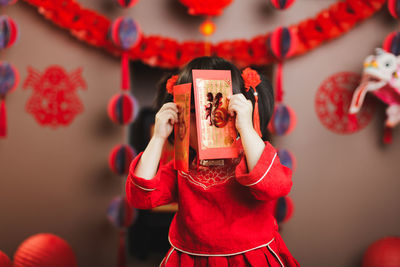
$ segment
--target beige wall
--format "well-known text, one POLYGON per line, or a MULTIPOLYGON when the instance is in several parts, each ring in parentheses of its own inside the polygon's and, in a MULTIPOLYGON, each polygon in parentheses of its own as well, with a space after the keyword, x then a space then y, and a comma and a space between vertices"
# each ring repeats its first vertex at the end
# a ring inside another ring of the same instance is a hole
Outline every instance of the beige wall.
MULTIPOLYGON (((19 88, 7 98, 9 129, 9 138, 0 141, 0 249, 12 256, 19 243, 32 234, 43 232, 52 232, 65 238, 78 254, 79 266, 113 266, 116 261, 117 232, 105 219, 106 208, 113 197, 121 192, 122 180, 108 171, 107 164, 109 150, 122 139, 121 129, 108 121, 106 107, 109 99, 119 88, 119 61, 103 52, 79 42, 38 15, 33 8, 21 2, 5 10, 19 23, 21 33, 20 40, 14 47, 6 51, 4 57, 18 67, 23 82, 27 75, 26 66, 32 66, 41 71, 53 64, 59 64, 69 72, 83 66, 83 75, 88 84, 88 90, 78 92, 86 111, 77 117, 70 126, 57 129, 40 127, 24 109, 32 91, 19 88)), ((275 146, 290 149, 297 157, 298 167, 294 177, 294 187, 291 194, 296 208, 293 219, 284 225, 283 237, 292 252, 304 266, 357 266, 365 249, 373 240, 388 235, 400 235, 400 216, 398 212, 400 180, 400 134, 398 128, 394 132, 394 144, 386 147, 379 145, 382 116, 376 116, 369 126, 360 132, 346 136, 334 134, 322 126, 314 112, 314 96, 321 82, 330 75, 342 71, 360 71, 362 61, 396 25, 384 10, 345 36, 301 57, 289 61, 284 68, 286 96, 286 102, 294 108, 298 117, 298 126, 290 136, 275 139, 275 146)), ((298 0, 292 8, 283 13, 271 12, 265 5, 265 0, 234 1, 221 17, 215 19, 218 29, 212 41, 237 38, 248 38, 271 30, 281 24, 288 25, 315 14, 335 1, 331 0, 298 0)), ((175 37, 180 40, 200 38, 196 28, 202 19, 189 17, 175 0, 142 0, 132 9, 123 12, 109 4, 110 0, 80 0, 83 4, 111 17, 130 13, 140 24, 145 33, 175 37)), ((149 104, 152 97, 145 88, 134 85, 135 93, 143 106, 149 104)), ((383 113, 383 106, 377 109, 383 113)))

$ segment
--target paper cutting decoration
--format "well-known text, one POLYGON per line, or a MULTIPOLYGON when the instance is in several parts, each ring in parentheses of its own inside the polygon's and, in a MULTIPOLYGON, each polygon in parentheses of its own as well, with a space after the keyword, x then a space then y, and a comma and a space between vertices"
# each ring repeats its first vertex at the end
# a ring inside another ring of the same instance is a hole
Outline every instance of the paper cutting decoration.
POLYGON ((191 89, 192 83, 178 85, 173 87, 174 101, 178 107, 178 122, 174 126, 174 136, 175 134, 174 143, 174 165, 175 169, 187 172, 189 171, 189 149, 190 127, 190 111, 191 93, 191 89))
POLYGON ((344 134, 349 134, 354 133, 364 128, 371 121, 374 110, 374 106, 372 102, 368 103, 353 120, 351 118, 348 113, 353 91, 358 85, 361 79, 359 74, 350 72, 341 72, 343 73, 338 73, 326 79, 321 85, 317 92, 315 100, 315 107, 318 118, 324 126, 335 133, 344 134))
POLYGON ((40 125, 56 128, 62 125, 67 126, 72 122, 76 115, 82 113, 84 109, 83 105, 77 94, 78 88, 86 89, 86 83, 82 76, 82 70, 80 67, 69 74, 60 66, 50 66, 42 73, 32 67, 28 67, 28 76, 24 83, 23 88, 33 88, 33 93, 26 105, 26 109, 28 113, 32 114, 40 125))
POLYGON ((391 143, 391 133, 390 129, 396 126, 400 121, 400 56, 396 56, 379 48, 378 48, 375 55, 370 55, 365 59, 362 79, 360 84, 354 92, 349 112, 352 114, 358 113, 363 103, 365 97, 368 92, 370 92, 388 106, 386 110, 387 118, 385 124, 387 128, 384 138, 385 143, 391 143))
POLYGON ((199 151, 199 160, 208 159, 233 158, 238 156, 238 152, 234 142, 236 140, 237 134, 234 122, 234 118, 229 116, 228 111, 228 97, 232 95, 232 83, 230 71, 222 70, 193 70, 193 78, 195 98, 196 117, 196 121, 199 151))

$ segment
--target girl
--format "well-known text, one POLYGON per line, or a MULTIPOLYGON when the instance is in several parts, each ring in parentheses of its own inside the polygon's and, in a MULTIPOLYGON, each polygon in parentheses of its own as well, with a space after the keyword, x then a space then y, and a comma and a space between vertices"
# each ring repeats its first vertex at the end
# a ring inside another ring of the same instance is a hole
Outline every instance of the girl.
MULTIPOLYGON (((197 139, 196 120, 194 111, 191 115, 190 132, 191 165, 188 173, 174 170, 172 161, 158 168, 164 143, 172 132, 174 124, 178 122, 178 107, 172 102, 172 95, 165 93, 158 94, 158 104, 164 103, 156 115, 154 134, 144 152, 140 154, 132 161, 126 185, 127 199, 136 208, 147 209, 173 202, 178 202, 179 208, 170 226, 169 237, 171 248, 161 263, 161 267, 180 266, 186 267, 199 266, 299 266, 286 247, 277 231, 278 227, 273 215, 273 204, 276 199, 288 194, 292 185, 290 169, 280 164, 276 151, 269 142, 264 142, 253 126, 252 117, 255 97, 258 97, 258 105, 260 126, 264 140, 267 133, 267 125, 273 111, 273 93, 270 85, 264 78, 256 88, 258 95, 246 89, 240 71, 232 64, 220 58, 212 57, 202 57, 193 60, 179 72, 176 84, 192 83, 192 69, 231 70, 233 95, 230 99, 228 109, 231 116, 235 116, 235 123, 239 136, 237 143, 240 154, 239 158, 214 161, 201 162, 199 167, 196 163, 197 139)), ((192 108, 194 103, 192 98, 192 108)))

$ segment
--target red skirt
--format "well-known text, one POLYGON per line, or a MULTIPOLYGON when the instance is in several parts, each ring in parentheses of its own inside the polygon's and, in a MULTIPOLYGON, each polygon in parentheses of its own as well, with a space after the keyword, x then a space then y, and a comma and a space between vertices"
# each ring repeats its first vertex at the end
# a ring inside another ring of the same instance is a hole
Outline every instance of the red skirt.
POLYGON ((279 234, 277 234, 274 240, 264 247, 248 251, 243 253, 230 256, 196 256, 182 252, 173 248, 170 249, 161 263, 159 267, 268 267, 266 266, 275 267, 296 267, 300 266, 299 264, 290 253, 281 239, 279 234))

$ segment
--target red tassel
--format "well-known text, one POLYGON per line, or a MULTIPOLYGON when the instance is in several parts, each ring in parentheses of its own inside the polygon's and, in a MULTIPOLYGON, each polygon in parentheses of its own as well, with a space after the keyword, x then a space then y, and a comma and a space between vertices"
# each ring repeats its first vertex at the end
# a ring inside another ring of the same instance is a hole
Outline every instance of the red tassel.
POLYGON ((385 127, 384 132, 383 139, 383 143, 386 144, 391 144, 392 142, 392 128, 388 127, 385 127))
POLYGON ((7 133, 7 123, 6 112, 6 108, 4 98, 1 99, 0 108, 0 138, 2 138, 6 137, 7 133))
POLYGON ((276 76, 276 102, 278 103, 282 102, 283 98, 283 90, 282 79, 282 75, 283 63, 281 62, 279 62, 276 76))
POLYGON ((120 267, 125 267, 126 265, 125 247, 125 230, 120 230, 119 236, 119 240, 118 257, 118 261, 117 266, 120 267))
POLYGON ((253 124, 254 128, 260 137, 262 136, 261 130, 260 127, 259 109, 258 106, 258 95, 255 95, 255 102, 253 116, 253 124))
POLYGON ((127 52, 123 52, 122 57, 121 63, 122 77, 122 84, 121 86, 123 90, 128 90, 130 89, 129 64, 129 57, 127 52))

